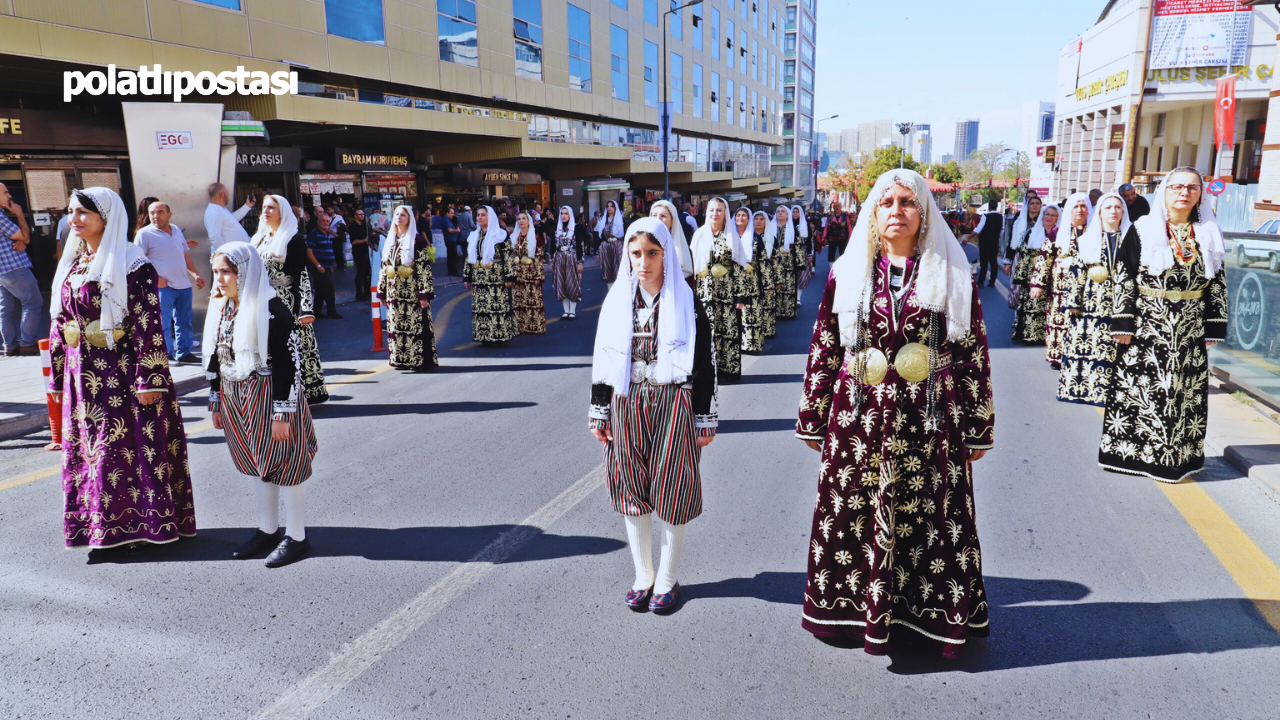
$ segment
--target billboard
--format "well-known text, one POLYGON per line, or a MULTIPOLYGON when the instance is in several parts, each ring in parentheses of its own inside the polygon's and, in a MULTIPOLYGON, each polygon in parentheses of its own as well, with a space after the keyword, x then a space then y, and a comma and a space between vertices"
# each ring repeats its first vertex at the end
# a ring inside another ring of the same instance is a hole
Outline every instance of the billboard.
POLYGON ((1246 64, 1252 17, 1252 10, 1235 0, 1155 0, 1149 69, 1154 70, 1174 68, 1221 67, 1246 64))

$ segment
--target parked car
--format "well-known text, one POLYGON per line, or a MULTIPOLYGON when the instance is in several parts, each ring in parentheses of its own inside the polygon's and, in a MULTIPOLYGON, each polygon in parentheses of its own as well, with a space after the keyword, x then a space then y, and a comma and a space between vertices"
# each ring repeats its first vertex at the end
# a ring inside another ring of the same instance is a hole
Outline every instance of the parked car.
POLYGON ((1241 267, 1249 267, 1253 262, 1262 260, 1267 262, 1268 268, 1272 273, 1280 273, 1280 218, 1264 222, 1254 233, 1230 233, 1230 239, 1235 242, 1234 252, 1237 265, 1241 267))

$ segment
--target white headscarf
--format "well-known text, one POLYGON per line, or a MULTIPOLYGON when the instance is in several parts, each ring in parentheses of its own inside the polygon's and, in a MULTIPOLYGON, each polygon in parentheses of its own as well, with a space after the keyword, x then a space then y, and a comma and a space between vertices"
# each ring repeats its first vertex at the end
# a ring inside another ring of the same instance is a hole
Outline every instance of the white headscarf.
MULTIPOLYGON (((105 187, 92 187, 72 193, 68 208, 83 207, 100 215, 105 226, 100 243, 87 272, 78 274, 72 281, 72 290, 78 290, 85 282, 97 282, 102 297, 100 326, 105 335, 108 349, 115 349, 114 331, 119 328, 128 311, 128 274, 149 262, 141 248, 128 241, 129 216, 123 202, 117 193, 105 187)), ((62 290, 75 260, 88 246, 72 229, 55 273, 50 310, 51 317, 56 319, 62 310, 62 290)))
POLYGON ((1071 222, 1072 207, 1083 202, 1087 208, 1086 229, 1093 218, 1095 209, 1089 198, 1088 193, 1077 192, 1068 196, 1061 209, 1058 224, 1060 229, 1057 235, 1055 244, 1059 252, 1066 253, 1070 252, 1072 220, 1071 222))
POLYGON ((531 211, 521 211, 517 213, 514 227, 511 234, 511 239, 513 251, 515 250, 519 240, 522 236, 526 238, 526 253, 529 258, 536 258, 537 246, 537 232, 534 223, 531 211), (519 214, 525 214, 529 219, 529 226, 527 231, 522 235, 519 225, 519 214))
MULTIPOLYGON (((1029 196, 1024 201, 1018 216, 1014 222, 1012 233, 1010 239, 1010 247, 1014 250, 1021 248, 1026 233, 1032 220, 1028 217, 1029 213, 1029 196)), ((1041 221, 1041 217, 1037 216, 1034 221, 1038 223, 1041 221)), ((1041 214, 1043 213, 1044 202, 1041 198, 1042 205, 1041 214)))
POLYGON ((791 209, 784 205, 774 210, 773 219, 775 244, 780 236, 783 240, 781 250, 789 251, 795 240, 795 227, 791 221, 791 209), (778 209, 785 210, 787 219, 781 228, 777 228, 777 213, 778 209))
POLYGON ((508 237, 492 207, 486 205, 482 209, 486 210, 488 227, 481 242, 477 210, 477 228, 471 232, 468 241, 468 263, 475 264, 478 260, 485 265, 492 263, 495 255, 495 247, 508 237))
MULTIPOLYGON (((602 237, 608 220, 608 207, 612 206, 615 210, 612 222, 610 227, 613 238, 621 238, 623 234, 623 223, 622 214, 618 205, 615 200, 608 200, 605 212, 601 214, 601 217, 595 228, 595 232, 602 237)), ((680 220, 677 215, 676 220, 680 220)))
POLYGON ((745 235, 738 232, 736 225, 736 215, 738 211, 745 210, 750 214, 750 209, 745 206, 740 206, 727 215, 726 226, 726 231, 729 235, 732 242, 742 250, 743 257, 750 261, 752 253, 751 245, 752 237, 752 224, 749 216, 747 231, 745 235))
POLYGON ((401 204, 395 208, 390 217, 390 223, 387 235, 382 245, 382 256, 383 262, 387 261, 399 246, 399 264, 412 267, 414 260, 416 239, 418 234, 415 214, 412 208, 401 204), (398 236, 398 227, 395 223, 395 215, 402 207, 406 209, 409 217, 409 222, 405 236, 398 236))
POLYGON ((762 235, 765 248, 766 260, 772 253, 772 248, 774 240, 773 225, 767 213, 761 210, 753 213, 749 221, 748 226, 747 236, 743 238, 743 243, 745 255, 751 262, 756 260, 754 255, 755 245, 754 237, 755 233, 754 226, 755 217, 760 216, 765 218, 765 229, 762 235))
POLYGON ((263 200, 264 205, 267 197, 273 198, 278 205, 281 216, 280 222, 276 230, 272 232, 268 223, 265 219, 260 219, 258 228, 250 242, 257 250, 259 254, 264 260, 271 259, 282 261, 286 256, 289 242, 298 232, 298 219, 287 199, 278 195, 266 195, 263 200))
POLYGON ((688 241, 685 236, 683 225, 680 215, 673 203, 666 200, 661 200, 654 202, 649 216, 653 216, 653 210, 660 206, 665 207, 672 219, 672 226, 670 230, 679 256, 680 266, 686 278, 694 274, 692 257, 688 241))
POLYGON ((947 340, 957 341, 969 335, 973 284, 970 266, 963 250, 949 228, 928 189, 927 183, 917 172, 897 168, 881 175, 870 192, 850 239, 848 249, 835 263, 832 270, 836 285, 832 309, 839 317, 842 344, 847 347, 855 346, 860 339, 857 316, 870 317, 872 297, 874 293, 874 269, 879 252, 875 221, 876 209, 882 195, 895 183, 914 193, 917 204, 923 208, 918 249, 918 268, 914 291, 917 303, 923 308, 944 314, 947 321, 947 340), (864 251, 858 252, 858 243, 865 243, 864 251))
MULTIPOLYGON (((1195 172, 1203 185, 1203 176, 1193 168, 1179 167, 1169 172, 1161 182, 1151 212, 1134 222, 1140 241, 1141 262, 1151 276, 1158 277, 1174 265, 1173 252, 1168 239, 1168 212, 1165 199, 1167 186, 1171 177, 1180 172, 1195 172)), ((1205 278, 1213 278, 1222 269, 1225 253, 1223 236, 1212 209, 1205 201, 1203 190, 1198 209, 1199 219, 1193 223, 1193 230, 1199 250, 1204 256, 1205 278)), ((1193 210, 1192 215, 1193 220, 1197 211, 1193 210)))
MULTIPOLYGON (((715 243, 715 237, 709 218, 706 223, 696 231, 691 244, 691 251, 695 272, 701 272, 708 266, 715 243)), ((728 203, 722 198, 716 197, 708 201, 708 211, 711 203, 720 202, 725 208, 725 231, 731 250, 733 260, 744 268, 748 262, 741 244, 735 242, 729 228, 732 223, 732 219, 728 214, 728 203)))
MULTIPOLYGON (((631 237, 639 232, 649 233, 661 243, 664 251, 663 267, 664 275, 655 341, 657 348, 653 381, 662 384, 683 384, 692 373, 695 353, 695 313, 693 292, 683 279, 676 253, 672 247, 672 236, 662 221, 651 217, 638 220, 627 229, 625 245, 629 245, 631 237)), ((592 381, 612 386, 615 395, 627 396, 631 382, 631 356, 634 328, 633 306, 637 292, 638 278, 633 272, 629 260, 624 260, 619 267, 618 282, 614 283, 602 305, 594 347, 592 381)))
POLYGON ((1051 209, 1058 211, 1057 215, 1058 219, 1055 223, 1054 227, 1059 229, 1057 237, 1062 237, 1063 233, 1061 232, 1063 215, 1060 209, 1055 205, 1050 204, 1043 206, 1029 237, 1026 244, 1026 249, 1031 250, 1041 250, 1049 232, 1044 226, 1045 213, 1051 209))
POLYGON ((800 219, 798 225, 799 237, 806 239, 809 237, 809 227, 807 221, 807 217, 802 206, 798 205, 791 207, 791 211, 794 212, 798 210, 800 213, 800 219))
POLYGON ((576 215, 572 207, 566 205, 561 207, 557 210, 556 221, 556 230, 555 234, 557 239, 567 238, 571 240, 575 237, 576 227, 576 215), (570 212, 570 217, 567 226, 564 226, 560 218, 560 213, 566 209, 570 212))
POLYGON ((1115 192, 1109 192, 1100 197, 1092 218, 1086 230, 1078 240, 1077 254, 1081 261, 1087 264, 1096 264, 1102 261, 1102 253, 1104 229, 1100 210, 1103 202, 1109 198, 1119 198, 1122 214, 1119 229, 1119 239, 1123 240, 1133 223, 1129 220, 1128 207, 1121 196, 1115 192))
MULTIPOLYGON (((234 354, 237 374, 246 378, 250 372, 266 373, 269 366, 269 332, 270 318, 269 301, 276 296, 261 258, 251 245, 239 241, 222 244, 215 252, 214 256, 223 255, 237 270, 237 307, 231 346, 234 354)), ((226 299, 212 294, 203 329, 202 351, 205 355, 206 375, 213 377, 207 371, 209 357, 217 353, 217 335, 226 299)))

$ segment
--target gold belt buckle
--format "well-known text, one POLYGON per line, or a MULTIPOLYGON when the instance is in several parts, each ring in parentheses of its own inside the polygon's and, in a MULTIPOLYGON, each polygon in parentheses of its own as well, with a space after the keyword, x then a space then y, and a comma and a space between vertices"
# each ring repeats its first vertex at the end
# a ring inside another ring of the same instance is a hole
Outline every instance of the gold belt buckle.
POLYGON ((1096 283, 1103 283, 1108 279, 1109 273, 1106 267, 1100 264, 1090 267, 1087 273, 1089 279, 1096 283))
POLYGON ((894 366, 900 377, 910 382, 921 382, 929 376, 929 349, 921 343, 907 343, 897 353, 894 362, 894 366))
POLYGON ((887 373, 888 367, 887 359, 883 352, 875 348, 871 348, 849 355, 846 362, 846 368, 849 373, 861 382, 868 385, 878 385, 883 381, 887 373))
POLYGON ((413 274, 414 270, 412 267, 404 265, 400 265, 396 267, 395 272, 401 279, 408 278, 413 274))
POLYGON ((717 263, 711 267, 711 275, 717 279, 725 277, 729 273, 729 269, 724 265, 717 263))
MULTIPOLYGON (((106 333, 102 330, 100 320, 93 320, 83 332, 84 339, 91 345, 100 349, 108 347, 106 333)), ((120 329, 116 329, 112 331, 114 341, 118 341, 124 336, 124 331, 120 329)))
POLYGON ((68 346, 78 346, 81 335, 80 323, 76 320, 72 320, 64 324, 62 331, 65 341, 68 346))
POLYGON ((526 265, 530 265, 534 262, 532 258, 526 256, 520 259, 521 264, 526 265))
POLYGON ((753 263, 748 263, 746 266, 746 271, 749 273, 753 273, 755 268, 753 263))

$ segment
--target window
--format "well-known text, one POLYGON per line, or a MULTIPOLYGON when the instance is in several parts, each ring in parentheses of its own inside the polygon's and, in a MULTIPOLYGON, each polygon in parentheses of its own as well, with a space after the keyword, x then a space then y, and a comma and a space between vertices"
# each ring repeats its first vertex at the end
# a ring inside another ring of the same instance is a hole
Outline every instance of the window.
POLYGON ((794 29, 796 21, 797 10, 796 10, 795 6, 789 6, 786 11, 786 21, 787 29, 794 29))
POLYGON ((1155 126, 1154 137, 1161 138, 1165 136, 1166 117, 1166 113, 1158 113, 1155 117, 1155 126))
POLYGON ((568 4, 569 52, 569 65, 570 89, 591 93, 590 14, 574 5, 568 4))
POLYGON ((751 92, 751 104, 750 108, 751 116, 751 128, 753 131, 759 129, 758 124, 759 117, 757 113, 758 95, 757 91, 753 90, 751 92))
POLYGON ((719 122, 720 118, 719 92, 720 84, 720 75, 716 72, 711 72, 711 78, 710 93, 708 97, 709 101, 709 106, 711 113, 710 120, 714 122, 719 122))
POLYGON ((649 40, 644 42, 644 81, 645 105, 652 107, 658 107, 658 91, 657 87, 658 67, 658 46, 649 40))
POLYGON ((729 69, 733 69, 735 65, 734 38, 735 38, 735 23, 731 20, 726 20, 726 55, 725 59, 729 69))
POLYGON ((669 76, 670 86, 668 90, 669 94, 669 99, 672 105, 670 112, 674 114, 684 112, 683 105, 683 57, 672 52, 669 58, 669 76))
POLYGON ((441 60, 478 68, 478 52, 476 22, 476 10, 474 0, 437 0, 439 56, 441 60))
POLYGON ((739 5, 740 13, 744 26, 749 17, 749 6, 753 0, 739 0, 739 5))
POLYGON ((703 12, 702 5, 698 4, 690 7, 691 17, 691 43, 695 50, 703 51, 703 12))
POLYGON ((710 33, 711 39, 711 54, 713 59, 720 60, 720 15, 719 10, 713 7, 711 11, 710 33))
MULTIPOLYGON (((759 13, 758 4, 759 0, 750 0, 751 8, 751 14, 752 28, 759 30, 759 13)), ((744 1, 744 5, 747 3, 744 1)))
POLYGON ((807 15, 801 16, 801 29, 804 36, 810 40, 814 40, 815 26, 815 22, 807 15))
POLYGON ((757 40, 753 39, 751 41, 751 75, 753 80, 758 81, 759 79, 758 66, 757 60, 759 49, 757 40))
POLYGON ((516 76, 538 81, 542 80, 542 33, 541 0, 513 0, 513 30, 515 41, 516 76))
POLYGON ((770 24, 771 36, 774 46, 776 47, 778 43, 778 16, 776 8, 770 8, 770 14, 771 20, 770 24))
POLYGON ((658 17, 657 0, 644 0, 644 17, 645 21, 652 25, 657 26, 658 24, 658 17))
POLYGON ((232 10, 240 10, 240 0, 197 0, 198 2, 232 10))
POLYGON ((766 83, 768 87, 776 92, 777 90, 777 57, 773 55, 766 50, 766 56, 768 59, 768 77, 766 83))
POLYGON ((740 97, 738 101, 739 126, 744 129, 748 128, 747 107, 747 90, 744 84, 739 84, 740 97))
POLYGON ((794 132, 795 115, 791 113, 786 113, 783 117, 783 125, 785 131, 794 132))
POLYGON ((748 39, 748 35, 744 26, 740 31, 740 40, 738 50, 740 58, 739 68, 745 77, 748 73, 747 61, 748 39))
POLYGON ((628 33, 625 29, 610 24, 611 38, 611 76, 612 98, 629 102, 628 33))
POLYGON ((691 91, 694 117, 703 118, 703 100, 702 96, 703 74, 703 66, 697 63, 692 63, 692 87, 691 91))
POLYGON ((800 111, 809 114, 813 114, 813 103, 814 97, 812 92, 802 89, 800 93, 800 111))
POLYGON ((789 165, 779 165, 771 168, 770 172, 771 182, 778 183, 790 186, 792 182, 793 174, 793 166, 789 165))
POLYGON ((812 43, 806 39, 802 39, 800 44, 801 46, 801 59, 810 66, 813 66, 814 62, 814 48, 812 43))
POLYGON ((812 121, 810 117, 802 115, 799 122, 798 135, 802 137, 807 137, 811 135, 812 125, 812 121))
POLYGON ((783 141, 781 146, 774 147, 773 152, 773 158, 790 158, 794 153, 794 141, 790 139, 783 141))
POLYGON ((793 33, 788 33, 785 38, 784 43, 784 52, 790 54, 794 54, 796 49, 796 35, 793 33))
MULTIPOLYGON (((383 20, 382 0, 325 0, 326 25, 328 34, 378 45, 385 45, 385 30, 383 20)), ((212 3, 229 8, 230 4, 212 3)))
POLYGON ((807 164, 811 159, 811 141, 804 139, 800 139, 796 145, 798 153, 797 159, 801 162, 807 164))
POLYGON ((610 0, 614 5, 619 7, 625 10, 627 9, 627 0, 610 0))
POLYGON ((795 81, 795 60, 789 60, 784 62, 783 79, 784 84, 793 84, 795 81))
POLYGON ((683 39, 682 11, 676 9, 682 4, 681 0, 670 0, 671 4, 671 16, 668 21, 670 27, 671 37, 678 39, 683 39))
POLYGON ((795 99, 795 90, 794 86, 789 86, 784 88, 784 104, 790 104, 794 103, 795 99))
POLYGON ((810 67, 802 65, 800 73, 801 77, 801 86, 808 89, 813 89, 814 85, 814 75, 813 71, 810 67))
POLYGON ((764 131, 771 132, 775 134, 780 134, 777 121, 777 107, 776 100, 770 98, 769 122, 772 123, 772 131, 767 124, 764 131))
POLYGON ((734 124, 736 115, 736 110, 733 99, 734 92, 734 84, 732 80, 726 78, 725 85, 725 103, 726 109, 725 118, 725 122, 730 125, 734 124))

